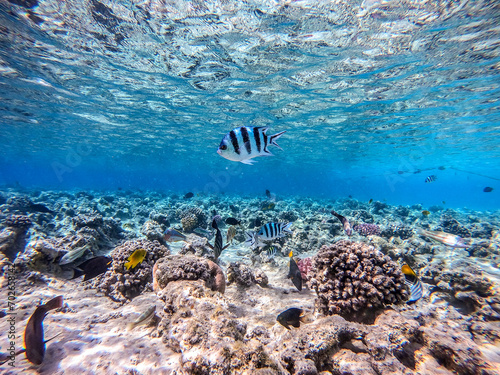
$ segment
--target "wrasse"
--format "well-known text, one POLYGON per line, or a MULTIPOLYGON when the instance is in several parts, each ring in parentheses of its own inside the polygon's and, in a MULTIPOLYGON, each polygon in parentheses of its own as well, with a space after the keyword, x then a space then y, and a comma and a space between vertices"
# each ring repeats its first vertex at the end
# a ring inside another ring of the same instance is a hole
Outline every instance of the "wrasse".
POLYGON ((352 234, 352 229, 348 219, 334 211, 334 210, 331 211, 332 215, 333 215, 340 220, 343 226, 346 235, 351 236, 352 234))
POLYGON ((156 309, 156 305, 152 305, 133 322, 129 323, 127 326, 127 330, 131 330, 140 325, 142 325, 148 323, 155 314, 156 309))
POLYGON ((184 241, 186 240, 186 236, 175 229, 169 228, 164 233, 164 237, 165 241, 170 242, 184 241))
POLYGON ((423 236, 428 237, 432 239, 454 248, 466 248, 470 245, 466 245, 461 237, 447 233, 439 231, 429 231, 422 229, 417 229, 417 233, 423 236))
POLYGON ((251 164, 255 162, 253 158, 261 156, 273 156, 273 154, 267 149, 269 145, 273 145, 281 149, 276 142, 277 139, 283 135, 286 131, 281 132, 270 136, 266 134, 268 127, 249 127, 243 126, 232 130, 224 136, 218 148, 217 153, 228 160, 241 162, 245 164, 251 164))

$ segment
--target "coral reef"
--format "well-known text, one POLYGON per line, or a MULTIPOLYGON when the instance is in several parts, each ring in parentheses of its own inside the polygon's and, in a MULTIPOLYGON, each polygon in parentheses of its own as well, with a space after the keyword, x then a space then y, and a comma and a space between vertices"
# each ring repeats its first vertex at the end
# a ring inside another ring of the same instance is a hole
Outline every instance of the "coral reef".
POLYGON ((395 223, 387 226, 380 232, 380 236, 388 238, 394 237, 398 237, 402 240, 405 240, 411 238, 414 234, 414 232, 412 228, 403 224, 399 223, 395 223))
POLYGON ((467 238, 471 237, 471 233, 466 227, 461 224, 452 216, 448 214, 444 214, 441 216, 441 220, 439 224, 440 227, 443 232, 454 234, 464 238, 467 238))
POLYGON ((354 226, 353 228, 355 231, 364 236, 377 235, 381 234, 380 233, 380 228, 379 226, 375 224, 370 224, 365 223, 354 226))
POLYGON ((362 243, 341 240, 330 246, 323 246, 313 258, 309 284, 317 293, 316 305, 321 313, 329 315, 337 314, 354 319, 364 319, 365 313, 369 312, 373 313, 377 309, 389 304, 394 304, 407 299, 408 295, 404 283, 404 277, 397 264, 377 250, 362 243))
POLYGON ((32 226, 32 222, 28 216, 20 215, 10 215, 5 219, 3 223, 6 227, 0 231, 0 252, 4 254, 10 261, 13 261, 19 253, 23 251, 26 245, 27 230, 32 226))
POLYGON ((181 223, 184 231, 186 232, 190 232, 197 227, 201 227, 205 228, 207 224, 206 221, 206 216, 202 209, 198 207, 191 207, 184 210, 179 213, 181 223))
POLYGON ((311 256, 306 258, 297 260, 297 265, 301 273, 302 279, 305 280, 309 280, 310 276, 310 272, 312 268, 312 260, 311 256))
POLYGON ((153 241, 155 240, 163 244, 165 244, 162 227, 156 222, 151 220, 147 220, 143 225, 141 229, 141 234, 143 234, 148 240, 153 241))
POLYGON ((153 273, 153 290, 158 291, 166 287, 170 282, 180 280, 200 280, 204 281, 206 287, 212 290, 224 293, 225 289, 225 277, 220 267, 215 263, 205 258, 188 255, 170 255, 162 258, 154 264, 153 273))
POLYGON ((145 290, 152 290, 153 274, 153 267, 158 259, 163 258, 170 254, 169 248, 156 241, 151 241, 144 239, 139 239, 125 242, 113 250, 110 255, 113 259, 111 267, 103 276, 92 281, 92 286, 101 291, 115 301, 121 302, 125 302, 135 297, 145 290), (134 268, 126 269, 124 265, 131 254, 137 249, 144 249, 147 251, 144 260, 134 268))
POLYGON ((240 286, 248 287, 256 283, 256 279, 253 272, 251 268, 244 264, 240 262, 231 262, 227 268, 227 277, 228 285, 235 283, 240 286))

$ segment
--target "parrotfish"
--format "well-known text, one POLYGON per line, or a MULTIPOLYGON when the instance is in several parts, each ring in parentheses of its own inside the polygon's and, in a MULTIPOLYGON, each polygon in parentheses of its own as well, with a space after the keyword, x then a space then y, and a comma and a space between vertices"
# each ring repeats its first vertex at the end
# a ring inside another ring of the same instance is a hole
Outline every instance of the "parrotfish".
POLYGON ((455 248, 466 248, 470 245, 466 245, 461 237, 447 233, 439 231, 429 231, 422 229, 418 229, 417 232, 419 234, 425 236, 442 243, 448 246, 455 248))
POLYGON ((421 298, 423 294, 423 288, 421 283, 417 275, 409 265, 405 264, 402 267, 402 271, 405 276, 405 284, 409 287, 410 291, 410 297, 407 303, 415 302, 421 298))
POLYGON ((352 229, 348 219, 334 211, 333 209, 331 212, 331 213, 340 220, 343 226, 346 235, 351 236, 352 234, 352 229))
POLYGON ((296 288, 300 291, 302 290, 302 278, 300 270, 298 267, 297 263, 294 261, 293 257, 293 253, 291 250, 289 254, 290 261, 288 278, 292 280, 292 282, 296 288))
POLYGON ((186 236, 183 234, 174 229, 170 228, 164 232, 164 237, 165 241, 170 242, 184 241, 186 240, 186 236))
POLYGON ((62 307, 63 303, 63 296, 58 296, 48 301, 45 305, 38 306, 28 321, 24 335, 24 342, 27 360, 39 366, 43 361, 45 350, 45 345, 43 327, 43 321, 48 312, 48 311, 62 307))
POLYGON ((152 305, 133 322, 129 323, 127 326, 127 330, 131 330, 140 325, 142 325, 148 323, 154 315, 156 309, 156 305, 152 305))
POLYGON ((147 253, 148 252, 144 249, 137 249, 129 256, 127 260, 129 261, 124 264, 127 270, 135 268, 135 267, 143 261, 147 253))
POLYGON ((297 328, 299 328, 301 322, 304 322, 305 318, 303 309, 298 308, 290 308, 280 313, 277 317, 277 321, 283 326, 290 331, 290 326, 297 328))
POLYGON ((286 131, 281 132, 270 136, 266 134, 268 127, 248 127, 245 126, 236 128, 225 135, 220 144, 217 153, 228 160, 241 162, 245 164, 251 164, 255 162, 253 158, 261 156, 273 156, 273 154, 267 149, 269 145, 273 145, 281 149, 281 148, 276 142, 277 139, 283 135, 286 131))

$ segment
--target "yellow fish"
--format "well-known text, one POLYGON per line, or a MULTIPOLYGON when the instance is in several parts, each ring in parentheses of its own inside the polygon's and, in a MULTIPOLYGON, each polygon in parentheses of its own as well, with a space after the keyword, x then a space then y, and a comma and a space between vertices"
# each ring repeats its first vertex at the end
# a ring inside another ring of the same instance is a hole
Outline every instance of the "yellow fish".
POLYGON ((417 278, 417 276, 416 274, 410 266, 406 264, 404 264, 401 269, 403 273, 404 274, 412 277, 417 278))
POLYGON ((124 264, 127 270, 134 268, 143 261, 146 255, 147 251, 144 249, 137 249, 127 258, 128 262, 124 264))

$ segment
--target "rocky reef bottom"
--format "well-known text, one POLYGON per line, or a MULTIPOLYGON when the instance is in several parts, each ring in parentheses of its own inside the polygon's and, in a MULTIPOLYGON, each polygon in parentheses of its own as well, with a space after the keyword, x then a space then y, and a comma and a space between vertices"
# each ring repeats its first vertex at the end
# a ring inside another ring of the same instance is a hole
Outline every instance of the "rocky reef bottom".
POLYGON ((1 374, 208 374, 292 374, 296 375, 427 374, 500 374, 500 281, 498 239, 499 214, 436 209, 433 217, 422 216, 420 207, 392 207, 379 202, 370 206, 351 200, 317 202, 277 201, 275 211, 261 210, 262 202, 225 197, 222 202, 208 196, 189 202, 169 195, 150 205, 151 197, 130 195, 127 207, 121 197, 97 194, 34 193, 21 199, 15 195, 4 199, 0 216, 0 280, 2 304, 0 312, 1 374), (49 311, 44 321, 45 356, 41 365, 32 365, 21 352, 25 327, 37 306, 61 294, 64 298, 63 307, 49 311), (293 221, 293 233, 259 249, 250 249, 244 242, 243 231, 271 222, 293 221), (215 243, 206 219, 217 212, 226 244, 227 225, 222 224, 228 216, 242 219, 232 243, 217 260, 207 243, 215 243), (460 234, 471 244, 468 249, 451 248, 418 235, 417 228, 460 234), (109 256, 109 267, 103 274, 85 282, 74 272, 83 260, 102 255, 109 256), (407 304, 409 293, 400 265, 410 264, 422 282, 424 293, 415 303, 407 304), (182 217, 190 217, 198 226, 182 242, 166 243, 161 233, 170 226, 182 230, 182 217), (340 223, 328 213, 333 208, 354 223, 380 226, 380 230, 346 236, 340 223), (277 316, 292 307, 304 310, 300 323, 288 329, 277 321, 277 316), (291 252, 303 279, 300 292, 290 278, 291 252), (28 200, 38 198, 36 208, 46 212, 30 212, 28 200), (131 266, 133 254, 141 251, 146 255, 131 266), (148 311, 154 311, 147 319, 139 316, 148 311), (70 263, 60 261, 74 254, 70 263))

